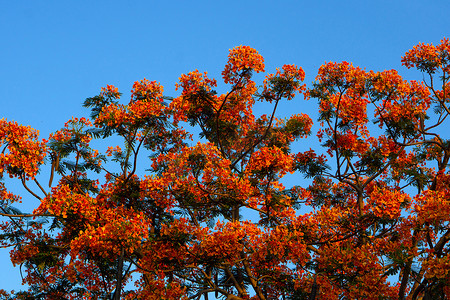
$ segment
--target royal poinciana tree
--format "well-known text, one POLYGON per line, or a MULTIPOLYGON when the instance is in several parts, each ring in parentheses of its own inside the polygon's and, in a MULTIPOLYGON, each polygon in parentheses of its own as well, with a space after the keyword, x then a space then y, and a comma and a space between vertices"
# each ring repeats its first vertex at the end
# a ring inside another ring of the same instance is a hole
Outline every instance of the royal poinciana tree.
POLYGON ((73 118, 46 140, 39 140, 37 130, 2 119, 0 123, 0 175, 11 178, 0 183, 1 246, 11 248, 11 261, 20 268, 29 290, 10 294, 3 290, 3 299, 343 299, 448 299, 450 295, 450 141, 448 137, 450 106, 450 42, 444 38, 439 45, 419 44, 405 54, 401 61, 408 68, 417 68, 422 81, 406 81, 394 70, 378 72, 364 70, 346 62, 323 64, 310 88, 303 84, 305 74, 299 66, 287 65, 267 76, 259 89, 251 76, 265 70, 263 57, 250 47, 242 46, 231 49, 222 76, 229 91, 221 95, 216 92, 216 81, 197 71, 182 75, 176 87, 182 94, 175 98, 163 97, 163 87, 154 81, 143 80, 134 83, 130 101, 122 101, 116 87, 107 85, 98 96, 86 99, 84 106, 91 109, 91 119, 73 118), (319 102, 318 132, 311 133, 312 121, 293 100, 295 96, 319 102), (18 201, 29 201, 30 196, 38 199, 40 204, 32 213, 22 213, 14 208, 18 201), (279 120, 276 112, 280 101, 289 101, 295 114, 279 120), (271 103, 273 109, 265 115, 255 116, 251 108, 258 101, 271 103), (15 179, 30 193, 20 197, 7 190, 6 184, 15 179), (109 148, 102 154, 91 146, 92 139, 100 139, 109 148), (292 173, 288 187, 279 182, 287 173, 292 173), (190 136, 191 128, 200 128, 200 138, 190 136), (290 148, 296 140, 302 151, 295 152, 290 148), (317 139, 323 144, 316 149, 308 149, 317 139), (43 174, 50 174, 43 183, 43 174), (48 171, 37 176, 41 169, 48 171))

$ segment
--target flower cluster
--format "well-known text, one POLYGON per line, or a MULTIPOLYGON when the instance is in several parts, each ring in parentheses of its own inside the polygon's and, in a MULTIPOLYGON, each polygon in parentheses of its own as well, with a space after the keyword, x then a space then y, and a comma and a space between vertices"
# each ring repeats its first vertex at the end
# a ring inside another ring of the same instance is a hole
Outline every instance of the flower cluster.
MULTIPOLYGON (((163 87, 155 81, 150 81, 144 78, 143 80, 134 82, 131 92, 131 99, 128 105, 125 105, 114 102, 108 104, 101 107, 101 110, 95 120, 95 126, 100 127, 106 125, 110 127, 119 127, 123 125, 136 125, 152 118, 159 117, 166 114, 167 108, 163 101, 163 87)), ((101 96, 109 95, 112 93, 118 93, 116 88, 109 86, 106 88, 102 88, 101 96)))
POLYGON ((251 75, 250 71, 260 72, 264 72, 265 68, 264 62, 264 58, 254 49, 248 46, 239 46, 230 50, 228 57, 228 61, 222 74, 225 83, 237 84, 241 80, 241 76, 248 79, 251 75))
POLYGON ((158 82, 154 81, 150 81, 144 78, 143 80, 138 81, 134 82, 133 87, 131 91, 131 101, 133 102, 142 100, 147 101, 153 101, 157 100, 161 102, 163 97, 163 88, 158 82))
POLYGON ((103 87, 102 86, 100 95, 105 98, 120 99, 120 95, 121 95, 118 90, 118 88, 112 85, 108 85, 105 87, 103 87))
POLYGON ((421 43, 413 47, 413 49, 407 52, 403 58, 402 56, 402 64, 409 68, 415 67, 421 71, 432 74, 436 72, 439 69, 447 73, 450 71, 450 42, 448 38, 441 39, 440 45, 435 46, 432 44, 427 44, 421 43))
POLYGON ((176 121, 180 120, 185 121, 188 119, 192 119, 207 111, 218 110, 219 102, 212 89, 218 85, 215 79, 209 79, 206 72, 201 74, 198 70, 184 74, 179 79, 179 83, 176 84, 176 90, 182 89, 182 94, 171 102, 170 107, 174 113, 174 117, 176 121))
POLYGON ((306 85, 299 84, 305 79, 305 73, 302 68, 294 65, 283 65, 282 70, 278 69, 276 73, 267 75, 264 81, 263 91, 261 95, 264 100, 271 102, 276 99, 285 98, 288 100, 292 100, 295 96, 296 93, 301 93, 306 89, 306 85))
POLYGON ((38 141, 38 131, 31 128, 32 127, 20 125, 15 122, 9 122, 4 119, 0 119, 0 144, 3 148, 0 154, 0 178, 3 173, 6 170, 10 177, 21 177, 34 179, 35 175, 38 173, 40 165, 42 164, 47 153, 46 140, 38 141))

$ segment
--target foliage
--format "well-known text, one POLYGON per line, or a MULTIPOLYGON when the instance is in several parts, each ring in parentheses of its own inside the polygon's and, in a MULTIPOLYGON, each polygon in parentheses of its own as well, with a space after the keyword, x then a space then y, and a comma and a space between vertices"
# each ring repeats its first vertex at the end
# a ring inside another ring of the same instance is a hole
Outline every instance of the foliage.
POLYGON ((37 130, 1 119, 0 124, 0 173, 19 180, 31 196, 39 199, 39 206, 30 214, 22 213, 13 207, 21 198, 7 190, 5 181, 0 183, 1 246, 11 248, 11 261, 24 271, 23 281, 30 289, 12 294, 1 291, 3 299, 197 299, 213 297, 224 299, 448 299, 450 295, 450 175, 449 171, 450 141, 444 136, 449 114, 450 42, 444 38, 438 46, 421 44, 406 53, 402 61, 407 68, 415 67, 423 73, 424 81, 406 81, 394 70, 379 72, 367 71, 346 62, 322 64, 311 88, 302 83, 306 75, 300 67, 288 64, 267 77, 258 89, 251 75, 264 71, 264 58, 248 45, 232 49, 222 75, 230 90, 223 94, 216 93, 217 81, 197 71, 182 75, 176 87, 182 93, 176 98, 163 97, 163 87, 155 81, 142 80, 134 83, 129 103, 121 105, 118 89, 113 86, 104 87, 98 96, 86 99, 83 105, 91 110, 91 119, 73 118, 46 140, 39 140, 37 130), (301 139, 300 145, 313 145, 312 120, 305 114, 294 114, 284 120, 275 116, 279 102, 291 100, 299 94, 319 102, 319 129, 316 136, 324 148, 294 152, 291 145, 301 139), (252 108, 256 101, 269 102, 274 108, 268 115, 254 116, 252 108), (297 176, 297 184, 287 189, 280 181, 288 172, 297 176), (50 175, 48 188, 40 182, 39 169, 48 167, 50 175), (184 127, 201 129, 200 142, 192 146, 192 135, 184 127), (111 146, 102 154, 92 147, 93 139, 106 140, 100 144, 111 146))

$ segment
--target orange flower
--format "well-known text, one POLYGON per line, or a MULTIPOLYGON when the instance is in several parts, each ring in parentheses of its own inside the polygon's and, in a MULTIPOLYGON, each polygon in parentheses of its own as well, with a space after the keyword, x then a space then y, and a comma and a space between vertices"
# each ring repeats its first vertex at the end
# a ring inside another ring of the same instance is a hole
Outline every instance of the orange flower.
POLYGON ((241 76, 247 79, 252 75, 249 71, 264 72, 264 58, 254 49, 248 46, 239 46, 230 50, 228 57, 228 61, 222 74, 225 83, 237 84, 240 80, 241 76))

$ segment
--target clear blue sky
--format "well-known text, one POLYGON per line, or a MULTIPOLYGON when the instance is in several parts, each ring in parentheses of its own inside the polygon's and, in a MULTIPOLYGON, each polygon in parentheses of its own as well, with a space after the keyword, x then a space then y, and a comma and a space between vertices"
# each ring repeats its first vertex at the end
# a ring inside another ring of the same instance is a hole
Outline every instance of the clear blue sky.
MULTIPOLYGON (((0 1, 0 116, 39 129, 43 137, 58 129, 73 116, 87 116, 88 112, 80 106, 83 100, 99 93, 101 87, 112 84, 127 96, 134 81, 145 78, 162 82, 167 95, 176 95, 174 85, 181 74, 198 69, 220 80, 220 73, 227 59, 228 49, 241 44, 255 47, 265 58, 267 71, 271 72, 285 63, 292 63, 303 67, 307 75, 306 82, 312 81, 320 65, 326 61, 348 61, 368 69, 381 70, 395 68, 408 78, 422 79, 420 75, 401 67, 400 57, 418 42, 437 43, 444 37, 450 37, 450 0, 342 1, 213 1, 91 1, 5 1, 0 1)), ((19 270, 10 268, 7 251, 1 250, 0 255, 0 288, 20 290, 19 270)), ((284 113, 312 113, 316 106, 312 101, 306 102, 301 98, 280 107, 284 113)))

